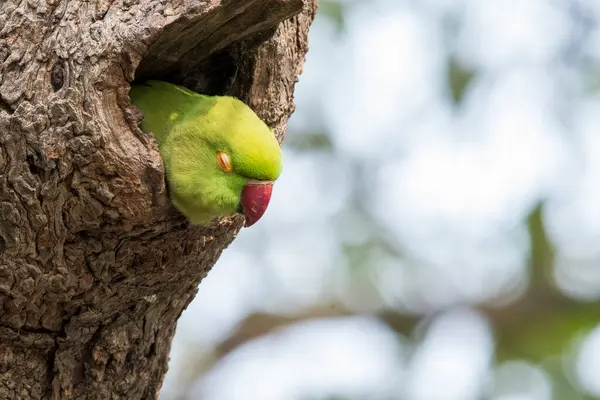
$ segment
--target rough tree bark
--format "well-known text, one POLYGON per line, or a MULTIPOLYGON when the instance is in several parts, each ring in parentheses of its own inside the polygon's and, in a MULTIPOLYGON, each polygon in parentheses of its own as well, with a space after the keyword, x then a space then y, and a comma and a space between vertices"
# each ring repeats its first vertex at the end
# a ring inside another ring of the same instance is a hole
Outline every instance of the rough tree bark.
POLYGON ((168 202, 161 159, 154 140, 137 128, 140 116, 129 102, 129 83, 150 77, 183 84, 194 90, 217 94, 232 94, 247 102, 283 138, 287 119, 293 110, 293 89, 307 50, 307 31, 316 10, 316 0, 1 0, 0 5, 0 399, 156 399, 166 369, 170 344, 178 317, 195 295, 196 287, 240 229, 241 218, 223 218, 204 228, 190 227, 168 202))

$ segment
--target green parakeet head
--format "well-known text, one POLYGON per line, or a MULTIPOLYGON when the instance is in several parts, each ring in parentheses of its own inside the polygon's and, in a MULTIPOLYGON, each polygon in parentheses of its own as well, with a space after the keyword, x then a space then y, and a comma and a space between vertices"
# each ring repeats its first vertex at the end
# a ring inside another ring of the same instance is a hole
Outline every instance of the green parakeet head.
POLYGON ((157 139, 165 164, 169 188, 174 205, 193 223, 203 224, 214 217, 242 212, 246 218, 245 226, 251 226, 259 220, 267 209, 271 196, 273 183, 280 175, 282 168, 282 152, 273 132, 248 106, 236 98, 224 96, 205 96, 166 82, 150 81, 146 84, 132 86, 131 101, 145 113, 141 129, 152 132, 157 139))

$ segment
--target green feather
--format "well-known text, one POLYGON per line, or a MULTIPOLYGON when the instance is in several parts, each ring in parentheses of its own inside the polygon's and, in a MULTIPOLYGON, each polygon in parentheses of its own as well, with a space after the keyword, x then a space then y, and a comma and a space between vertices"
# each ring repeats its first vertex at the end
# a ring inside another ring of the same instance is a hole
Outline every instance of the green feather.
POLYGON ((224 96, 208 96, 196 93, 183 87, 160 81, 149 81, 139 85, 133 85, 130 94, 132 102, 144 112, 142 130, 152 133, 156 139, 164 161, 173 204, 194 224, 204 224, 214 217, 234 214, 239 207, 242 188, 250 180, 275 181, 282 171, 282 152, 271 129, 245 104, 236 98, 224 96), (222 170, 217 163, 218 152, 226 152, 230 157, 233 171, 229 173, 222 170))

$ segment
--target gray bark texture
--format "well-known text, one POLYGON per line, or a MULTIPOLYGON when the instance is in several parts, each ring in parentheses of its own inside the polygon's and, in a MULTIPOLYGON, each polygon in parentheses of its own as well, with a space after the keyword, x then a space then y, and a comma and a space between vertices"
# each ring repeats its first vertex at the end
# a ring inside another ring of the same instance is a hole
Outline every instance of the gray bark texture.
POLYGON ((0 399, 156 399, 166 370, 171 341, 178 317, 194 297, 197 286, 242 226, 242 217, 222 218, 206 227, 193 227, 169 204, 161 158, 153 138, 139 130, 140 112, 131 105, 128 95, 130 82, 150 78, 167 80, 206 93, 235 95, 249 104, 283 139, 288 117, 293 111, 293 90, 307 51, 307 33, 317 8, 316 0, 0 0, 0 399))

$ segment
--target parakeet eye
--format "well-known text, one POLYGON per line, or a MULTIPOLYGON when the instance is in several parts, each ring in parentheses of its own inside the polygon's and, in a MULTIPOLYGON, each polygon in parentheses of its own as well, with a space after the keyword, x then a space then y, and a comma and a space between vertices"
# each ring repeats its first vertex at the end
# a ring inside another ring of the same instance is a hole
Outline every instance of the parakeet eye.
POLYGON ((228 154, 224 152, 219 152, 217 155, 217 162, 223 171, 228 172, 232 172, 231 160, 228 154))

